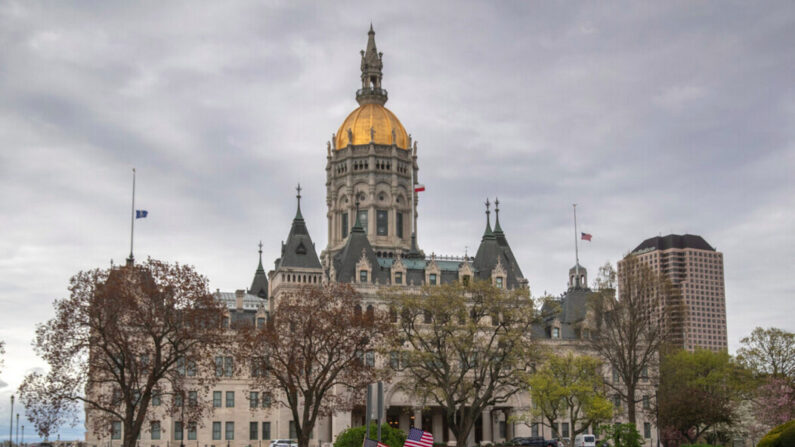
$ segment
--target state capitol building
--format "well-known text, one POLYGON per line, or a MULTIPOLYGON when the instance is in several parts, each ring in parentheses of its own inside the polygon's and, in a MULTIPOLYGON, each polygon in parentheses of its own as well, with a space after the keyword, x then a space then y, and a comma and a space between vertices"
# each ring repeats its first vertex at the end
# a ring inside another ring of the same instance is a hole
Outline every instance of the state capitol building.
MULTIPOLYGON (((374 32, 371 25, 365 50, 361 52, 361 84, 356 92, 357 107, 344 119, 326 148, 327 247, 318 253, 309 230, 317 231, 317 223, 306 222, 301 212, 299 189, 296 213, 272 270, 263 267, 261 244, 259 264, 248 289, 215 294, 227 304, 230 325, 243 321, 258 325, 264 324, 279 298, 305 284, 350 283, 362 295, 363 307, 379 305, 378 291, 386 287, 416 287, 461 281, 486 280, 503 289, 528 287, 528 281, 518 264, 499 219, 499 201, 494 201, 493 220, 487 203, 485 228, 475 256, 441 257, 426 254, 417 244, 418 154, 422 152, 395 114, 385 107, 389 95, 382 85, 383 67, 382 54, 377 51, 374 32)), ((215 408, 209 419, 186 429, 175 429, 179 416, 166 416, 155 426, 142 428, 140 446, 257 447, 268 445, 271 439, 296 438, 290 410, 260 398, 249 389, 249 379, 230 374, 218 382, 206 398, 215 408)), ((586 269, 578 265, 570 269, 568 289, 560 298, 560 309, 535 326, 532 334, 553 347, 556 352, 587 351, 583 336, 589 329, 586 301, 589 294, 586 269)), ((471 433, 468 445, 496 443, 518 436, 553 437, 550 427, 538 421, 516 422, 514 417, 526 414, 531 405, 528 394, 523 392, 501 407, 495 407, 483 412, 471 433)), ((419 427, 432 433, 436 443, 456 442, 447 428, 442 408, 426 405, 420 398, 404 394, 385 384, 386 421, 395 428, 419 427)), ((342 430, 365 424, 364 406, 321 418, 315 426, 310 446, 329 446, 342 430)), ((656 443, 656 428, 639 406, 638 429, 646 442, 656 443)), ((88 429, 85 440, 92 447, 121 445, 121 437, 115 432, 99 438, 88 429)), ((561 438, 569 438, 570 423, 563 419, 557 424, 561 438)), ((623 421, 623 410, 613 420, 623 421)))

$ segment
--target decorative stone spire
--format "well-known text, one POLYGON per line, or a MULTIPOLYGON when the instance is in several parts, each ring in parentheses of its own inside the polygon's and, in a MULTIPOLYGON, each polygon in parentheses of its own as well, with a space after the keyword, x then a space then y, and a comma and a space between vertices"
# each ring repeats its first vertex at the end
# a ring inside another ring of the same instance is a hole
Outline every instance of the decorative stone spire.
POLYGON ((297 210, 296 214, 295 219, 298 219, 303 220, 303 219, 300 207, 301 193, 302 187, 301 189, 300 183, 298 183, 296 188, 297 194, 296 196, 297 200, 297 210))
POLYGON ((258 245, 259 249, 258 251, 259 255, 259 263, 250 287, 249 288, 248 293, 264 298, 268 298, 268 280, 262 264, 262 249, 263 245, 261 240, 258 245))
POLYGON ((499 200, 500 199, 496 198, 494 203, 495 207, 495 224, 494 231, 495 235, 503 234, 503 230, 501 228, 499 220, 499 200))
POLYGON ((486 211, 487 225, 482 240, 491 239, 495 239, 495 237, 490 224, 490 205, 491 205, 488 199, 485 201, 486 211))
POLYGON ((360 204, 358 196, 357 197, 355 203, 355 221, 353 226, 351 230, 351 233, 355 232, 360 233, 365 233, 364 229, 361 224, 359 217, 359 204, 360 204))
POLYGON ((382 72, 383 65, 382 60, 382 53, 378 52, 376 46, 374 37, 375 33, 371 24, 368 34, 368 40, 366 50, 361 50, 361 72, 362 88, 357 91, 356 98, 360 105, 372 103, 376 103, 382 105, 388 100, 387 91, 381 88, 382 72))

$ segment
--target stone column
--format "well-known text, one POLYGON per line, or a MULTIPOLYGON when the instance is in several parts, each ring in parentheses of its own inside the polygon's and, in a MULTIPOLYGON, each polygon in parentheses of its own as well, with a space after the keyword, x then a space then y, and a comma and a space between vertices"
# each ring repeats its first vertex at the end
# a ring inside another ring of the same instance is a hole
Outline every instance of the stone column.
POLYGON ((506 440, 510 440, 514 438, 514 431, 513 422, 509 420, 513 413, 513 409, 510 408, 505 409, 506 429, 506 440))
POLYGON ((444 434, 443 430, 444 428, 443 416, 439 411, 432 413, 432 433, 434 438, 434 442, 443 442, 444 434))
POLYGON ((420 429, 422 429, 422 409, 420 408, 414 408, 414 427, 420 429))
POLYGON ((491 408, 483 409, 481 417, 482 433, 482 437, 481 444, 493 443, 492 432, 492 427, 491 408))

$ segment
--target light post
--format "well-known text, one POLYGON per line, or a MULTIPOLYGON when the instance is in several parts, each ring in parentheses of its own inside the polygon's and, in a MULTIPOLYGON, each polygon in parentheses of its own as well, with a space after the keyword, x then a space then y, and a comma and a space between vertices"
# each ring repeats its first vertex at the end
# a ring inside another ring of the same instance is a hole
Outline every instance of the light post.
POLYGON ((17 413, 16 416, 16 442, 18 446, 19 444, 19 413, 17 413))
POLYGON ((660 430, 659 409, 659 383, 656 390, 655 390, 656 412, 657 443, 657 447, 660 447, 660 430))
POLYGON ((14 399, 14 395, 11 395, 10 399, 11 401, 11 410, 10 412, 11 416, 9 428, 9 447, 13 447, 13 415, 14 399))
POLYGON ((22 443, 24 446, 24 431, 25 427, 26 426, 22 425, 22 443))

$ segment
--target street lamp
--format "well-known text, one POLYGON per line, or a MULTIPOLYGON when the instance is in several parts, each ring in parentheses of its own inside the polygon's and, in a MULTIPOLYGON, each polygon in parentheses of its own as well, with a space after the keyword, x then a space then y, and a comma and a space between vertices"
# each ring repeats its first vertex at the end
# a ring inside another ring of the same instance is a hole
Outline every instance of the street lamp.
POLYGON ((11 395, 10 399, 11 403, 11 410, 10 412, 11 416, 9 428, 9 447, 13 447, 13 413, 14 399, 14 395, 11 395))
POLYGON ((19 445, 19 413, 17 413, 16 416, 16 437, 17 445, 19 445))

